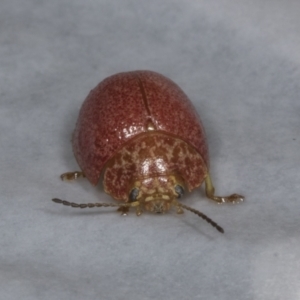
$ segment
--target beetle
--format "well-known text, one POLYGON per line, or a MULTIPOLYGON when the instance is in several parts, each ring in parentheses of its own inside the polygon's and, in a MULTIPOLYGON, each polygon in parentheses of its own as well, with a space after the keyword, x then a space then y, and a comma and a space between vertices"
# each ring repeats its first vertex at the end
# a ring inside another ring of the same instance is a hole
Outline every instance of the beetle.
POLYGON ((217 203, 235 203, 243 201, 243 196, 236 194, 224 197, 216 196, 209 172, 209 158, 207 141, 202 123, 192 103, 179 86, 165 76, 152 71, 142 71, 120 72, 101 81, 88 95, 81 107, 72 140, 74 155, 82 171, 68 172, 61 175, 61 179, 69 181, 81 177, 85 177, 95 186, 103 176, 104 191, 120 203, 95 203, 79 204, 55 198, 54 202, 73 207, 83 208, 90 207, 118 207, 122 214, 126 215, 130 208, 135 208, 137 216, 141 215, 144 210, 157 213, 165 213, 173 207, 179 213, 183 213, 183 209, 191 211, 204 219, 218 230, 224 232, 222 228, 201 212, 185 205, 178 200, 186 190, 190 191, 201 186, 204 181, 206 196, 217 203))

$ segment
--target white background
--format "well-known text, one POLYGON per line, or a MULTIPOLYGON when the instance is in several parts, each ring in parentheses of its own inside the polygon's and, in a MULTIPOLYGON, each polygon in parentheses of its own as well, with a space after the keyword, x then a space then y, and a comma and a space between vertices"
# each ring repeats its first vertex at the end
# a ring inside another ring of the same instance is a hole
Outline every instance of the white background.
POLYGON ((170 1, 104 0, 2 0, 0 6, 0 217, 0 299, 44 299, 103 299, 107 300, 136 299, 192 299, 253 300, 300 299, 300 236, 299 231, 300 133, 300 2, 296 0, 279 1, 259 0, 248 1, 226 0, 221 1, 179 0, 170 1), (73 156, 70 141, 80 107, 89 90, 106 77, 118 72, 146 68, 164 74, 179 84, 194 103, 206 128, 211 158, 211 174, 218 194, 242 193, 247 197, 242 205, 219 206, 205 199, 202 188, 185 197, 185 203, 202 211, 225 228, 224 236, 192 213, 158 215, 144 214, 138 219, 133 212, 127 217, 121 217, 112 209, 77 210, 52 203, 51 198, 56 197, 76 202, 111 201, 100 186, 94 189, 85 179, 70 184, 59 181, 60 173, 79 169, 73 156))

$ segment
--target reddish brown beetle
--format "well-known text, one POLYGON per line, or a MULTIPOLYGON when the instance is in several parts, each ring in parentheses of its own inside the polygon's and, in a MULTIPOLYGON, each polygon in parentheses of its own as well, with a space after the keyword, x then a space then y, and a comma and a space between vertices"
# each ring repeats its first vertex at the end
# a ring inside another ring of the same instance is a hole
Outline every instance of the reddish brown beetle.
POLYGON ((105 192, 109 194, 115 199, 124 202, 120 204, 99 203, 78 204, 54 198, 54 202, 78 208, 117 206, 123 214, 127 214, 130 207, 135 207, 137 216, 141 214, 143 209, 158 213, 164 213, 172 207, 176 208, 178 213, 182 213, 184 209, 194 212, 222 232, 222 228, 202 213, 183 204, 178 201, 186 189, 190 191, 201 186, 205 181, 205 189, 207 197, 218 203, 234 203, 242 201, 243 197, 236 194, 226 197, 215 196, 214 189, 209 173, 209 160, 207 143, 203 127, 199 117, 192 103, 184 93, 174 82, 160 74, 149 71, 131 71, 133 72, 120 73, 107 78, 92 90, 82 105, 73 137, 73 146, 74 154, 82 171, 65 173, 60 176, 64 180, 70 180, 85 176, 93 185, 97 185, 103 173, 105 192))

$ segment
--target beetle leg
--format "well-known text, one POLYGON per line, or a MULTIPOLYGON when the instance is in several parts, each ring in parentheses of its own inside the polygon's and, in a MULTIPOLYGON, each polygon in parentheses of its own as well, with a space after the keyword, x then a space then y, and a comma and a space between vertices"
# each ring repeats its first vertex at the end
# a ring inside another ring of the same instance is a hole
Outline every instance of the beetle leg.
POLYGON ((117 211, 122 213, 120 214, 123 216, 127 216, 129 211, 129 207, 125 206, 122 206, 118 208, 117 211))
POLYGON ((85 176, 86 175, 82 172, 80 171, 77 171, 73 172, 68 172, 61 174, 60 178, 64 181, 72 181, 82 177, 83 179, 85 176))
POLYGON ((137 206, 136 209, 136 215, 139 216, 143 213, 142 208, 141 210, 140 206, 137 206))
POLYGON ((177 214, 183 214, 184 212, 184 211, 181 207, 177 207, 177 214))
POLYGON ((139 201, 135 201, 133 202, 132 202, 128 204, 126 206, 128 205, 128 207, 135 207, 136 209, 136 215, 139 216, 144 212, 142 211, 141 206, 139 201))
POLYGON ((235 204, 236 203, 242 202, 244 199, 244 197, 240 195, 236 194, 231 194, 233 195, 223 197, 221 196, 217 196, 214 194, 215 192, 214 186, 213 185, 209 174, 208 173, 205 179, 205 188, 206 196, 210 199, 218 203, 218 204, 229 203, 235 204))

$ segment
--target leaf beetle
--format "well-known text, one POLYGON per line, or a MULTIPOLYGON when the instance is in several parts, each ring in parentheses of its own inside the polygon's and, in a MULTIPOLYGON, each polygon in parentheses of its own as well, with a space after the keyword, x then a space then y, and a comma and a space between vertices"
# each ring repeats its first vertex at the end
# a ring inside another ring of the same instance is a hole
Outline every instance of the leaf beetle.
POLYGON ((54 198, 54 202, 73 207, 83 208, 90 207, 109 207, 114 206, 125 215, 130 208, 134 208, 138 216, 145 210, 156 213, 164 213, 174 207, 178 213, 183 213, 183 209, 191 211, 204 219, 218 230, 224 232, 220 226, 201 212, 185 205, 179 201, 186 190, 191 191, 205 183, 206 196, 217 203, 235 203, 243 201, 243 196, 236 194, 224 197, 216 196, 209 172, 209 158, 207 142, 202 123, 192 103, 178 85, 163 75, 150 71, 130 71, 116 74, 105 79, 96 86, 88 95, 81 108, 72 140, 74 154, 81 171, 64 173, 60 176, 64 180, 72 180, 85 176, 93 185, 97 185, 102 175, 105 192, 111 195, 118 203, 95 203, 79 204, 54 198))

